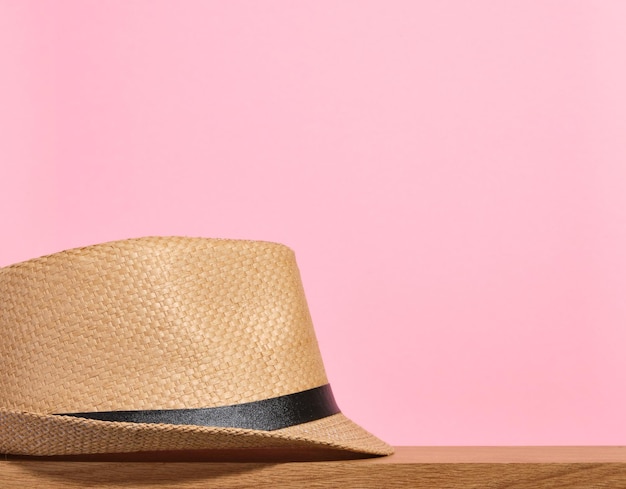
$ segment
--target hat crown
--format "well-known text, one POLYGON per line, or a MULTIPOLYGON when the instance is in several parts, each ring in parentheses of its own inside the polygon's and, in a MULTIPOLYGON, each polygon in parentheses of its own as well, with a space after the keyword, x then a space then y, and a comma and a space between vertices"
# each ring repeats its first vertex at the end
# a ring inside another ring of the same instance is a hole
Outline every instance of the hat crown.
POLYGON ((0 368, 4 374, 0 384, 0 408, 46 414, 69 412, 213 407, 250 402, 284 395, 324 385, 327 381, 293 252, 283 245, 256 241, 152 237, 113 242, 62 252, 0 269, 0 368))

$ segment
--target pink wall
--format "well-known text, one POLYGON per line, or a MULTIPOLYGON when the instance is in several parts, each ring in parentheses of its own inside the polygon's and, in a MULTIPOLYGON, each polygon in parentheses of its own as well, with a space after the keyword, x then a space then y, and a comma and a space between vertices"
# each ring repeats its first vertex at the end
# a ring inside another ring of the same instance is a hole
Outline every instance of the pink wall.
POLYGON ((0 0, 0 266, 78 245, 142 235, 180 235, 251 238, 284 242, 296 250, 329 376, 344 412, 392 444, 626 444, 626 41, 626 3, 622 1, 318 1, 46 1, 0 0))

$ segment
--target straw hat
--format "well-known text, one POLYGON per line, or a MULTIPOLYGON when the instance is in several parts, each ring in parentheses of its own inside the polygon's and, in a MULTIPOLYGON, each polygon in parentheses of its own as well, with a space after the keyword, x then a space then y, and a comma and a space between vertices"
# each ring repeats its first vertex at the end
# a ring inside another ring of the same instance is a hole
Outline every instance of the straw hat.
POLYGON ((391 454, 392 448, 343 416, 334 402, 319 352, 293 252, 283 245, 252 241, 167 237, 150 237, 101 244, 54 254, 0 269, 0 454, 55 455, 203 449, 278 448, 327 448, 374 455, 391 454))

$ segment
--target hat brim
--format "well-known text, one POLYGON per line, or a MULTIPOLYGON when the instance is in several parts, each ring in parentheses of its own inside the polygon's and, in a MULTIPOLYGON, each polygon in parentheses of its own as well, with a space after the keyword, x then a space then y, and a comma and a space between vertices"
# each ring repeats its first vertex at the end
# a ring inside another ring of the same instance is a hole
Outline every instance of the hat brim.
POLYGON ((50 415, 0 410, 0 453, 27 455, 75 455, 84 454, 146 452, 171 450, 295 448, 302 449, 320 448, 339 450, 376 456, 393 454, 393 448, 359 426, 341 413, 306 423, 272 431, 202 426, 117 422, 88 419, 59 415, 50 415))

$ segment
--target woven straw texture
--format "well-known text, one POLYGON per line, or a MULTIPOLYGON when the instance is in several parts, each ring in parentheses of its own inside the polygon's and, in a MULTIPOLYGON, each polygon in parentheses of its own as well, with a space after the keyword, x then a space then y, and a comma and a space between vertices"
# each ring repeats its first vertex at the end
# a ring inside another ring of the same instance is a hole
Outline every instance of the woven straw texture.
POLYGON ((73 412, 214 407, 261 400, 326 385, 327 381, 293 252, 285 246, 273 243, 233 240, 152 237, 113 242, 62 252, 0 269, 0 329, 0 452, 39 455, 142 451, 203 448, 292 447, 317 445, 373 454, 389 454, 390 448, 340 414, 313 422, 269 432, 242 429, 106 422, 58 416, 52 413, 73 412))

